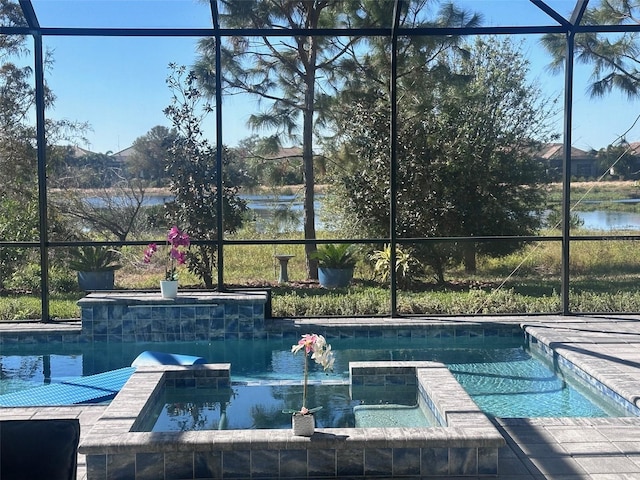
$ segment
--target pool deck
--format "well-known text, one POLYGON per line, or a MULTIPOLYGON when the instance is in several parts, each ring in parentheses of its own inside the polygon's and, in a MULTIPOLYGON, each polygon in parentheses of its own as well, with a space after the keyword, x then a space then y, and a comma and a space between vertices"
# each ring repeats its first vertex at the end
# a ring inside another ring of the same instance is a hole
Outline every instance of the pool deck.
MULTIPOLYGON (((504 480, 636 480, 640 479, 640 417, 618 418, 576 418, 496 419, 495 423, 508 444, 499 451, 499 479, 504 480)), ((293 323, 302 331, 307 331, 315 325, 351 325, 365 322, 369 325, 378 324, 382 326, 432 324, 457 325, 487 323, 503 323, 523 325, 527 330, 554 350, 628 400, 640 407, 640 315, 609 315, 560 316, 554 315, 528 316, 408 318, 396 319, 308 319, 282 320, 293 323)), ((33 418, 80 418, 82 439, 86 436, 106 407, 98 404, 85 406, 0 408, 0 419, 33 418)), ((58 324, 0 324, 0 332, 25 332, 44 329, 63 330, 70 334, 79 329, 78 321, 58 324)), ((84 455, 78 455, 78 480, 86 479, 86 466, 84 455)), ((457 477, 424 477, 431 479, 454 479, 457 477)), ((474 477, 459 477, 467 480, 474 477)))

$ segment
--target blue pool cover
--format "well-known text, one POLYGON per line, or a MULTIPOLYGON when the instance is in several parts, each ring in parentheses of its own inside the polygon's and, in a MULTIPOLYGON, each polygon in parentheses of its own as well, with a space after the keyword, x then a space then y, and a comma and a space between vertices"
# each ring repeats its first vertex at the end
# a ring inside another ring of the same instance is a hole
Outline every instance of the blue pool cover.
POLYGON ((112 398, 119 392, 136 369, 134 366, 122 368, 84 377, 80 377, 7 394, 0 395, 0 406, 6 407, 29 406, 56 406, 98 402, 112 398))
POLYGON ((202 364, 206 364, 207 360, 202 357, 187 355, 153 351, 144 351, 132 362, 131 366, 136 367, 145 366, 168 365, 175 365, 188 366, 202 364))

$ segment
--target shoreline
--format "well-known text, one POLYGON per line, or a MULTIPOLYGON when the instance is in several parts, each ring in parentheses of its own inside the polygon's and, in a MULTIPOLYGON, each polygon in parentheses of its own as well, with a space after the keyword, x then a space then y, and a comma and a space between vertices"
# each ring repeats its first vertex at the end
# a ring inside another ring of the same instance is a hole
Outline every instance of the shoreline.
MULTIPOLYGON (((241 191, 245 194, 258 194, 267 195, 277 193, 282 195, 298 193, 302 194, 305 185, 297 184, 295 185, 288 185, 272 187, 266 186, 261 186, 249 189, 242 188, 241 191)), ((113 193, 123 189, 111 187, 102 189, 98 188, 79 189, 69 189, 51 188, 47 190, 53 194, 70 191, 79 192, 83 192, 84 196, 97 197, 107 195, 112 196, 113 193)), ((172 194, 168 187, 149 187, 144 189, 145 196, 150 197, 154 197, 171 196, 172 194)), ((314 192, 317 194, 324 194, 330 186, 323 184, 314 186, 314 192)))

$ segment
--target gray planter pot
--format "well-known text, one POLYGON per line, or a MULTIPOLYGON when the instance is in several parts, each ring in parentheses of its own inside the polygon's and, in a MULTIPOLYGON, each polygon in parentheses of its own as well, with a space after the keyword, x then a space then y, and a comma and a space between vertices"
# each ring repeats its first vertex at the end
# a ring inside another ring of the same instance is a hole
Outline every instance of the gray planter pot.
POLYGON ((349 285, 353 277, 354 267, 340 269, 338 268, 326 268, 322 267, 318 269, 318 278, 321 286, 327 288, 342 288, 349 285))
POLYGON ((79 288, 85 291, 104 290, 113 290, 114 286, 114 270, 101 271, 77 272, 79 288))

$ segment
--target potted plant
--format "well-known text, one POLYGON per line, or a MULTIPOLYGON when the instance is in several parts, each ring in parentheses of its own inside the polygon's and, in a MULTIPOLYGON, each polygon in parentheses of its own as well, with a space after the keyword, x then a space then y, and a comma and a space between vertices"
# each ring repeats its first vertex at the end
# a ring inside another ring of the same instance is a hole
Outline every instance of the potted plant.
POLYGON ((70 251, 71 258, 68 264, 71 269, 77 272, 78 283, 80 288, 85 291, 102 290, 112 290, 114 287, 114 271, 122 267, 118 262, 120 256, 120 252, 114 249, 103 246, 83 246, 75 248, 70 251))
MULTIPOLYGON (((178 284, 177 266, 185 264, 186 260, 186 253, 185 248, 190 247, 190 240, 188 235, 182 231, 177 226, 173 226, 169 231, 167 235, 167 245, 169 249, 165 271, 164 279, 160 281, 161 294, 163 298, 176 298, 177 294, 178 284)), ((144 251, 144 263, 150 263, 153 255, 157 252, 158 248, 157 243, 150 243, 144 251)))
POLYGON ((327 244, 319 246, 317 250, 312 256, 318 263, 318 275, 320 285, 326 288, 339 288, 348 286, 353 276, 353 272, 357 261, 353 244, 327 244))
POLYGON ((294 435, 303 436, 311 436, 315 429, 315 420, 313 414, 322 408, 322 406, 311 408, 307 408, 307 398, 309 369, 308 362, 309 357, 322 366, 324 370, 332 370, 335 359, 331 347, 326 341, 325 336, 314 334, 304 334, 298 342, 299 343, 293 345, 291 351, 295 355, 298 351, 303 351, 304 358, 303 377, 303 390, 302 407, 298 410, 283 410, 283 413, 287 413, 292 414, 292 427, 294 435))

